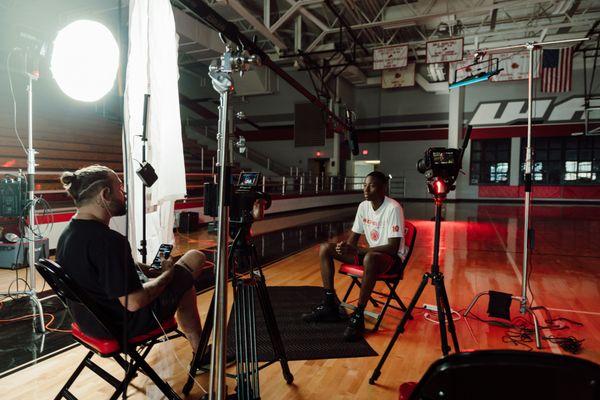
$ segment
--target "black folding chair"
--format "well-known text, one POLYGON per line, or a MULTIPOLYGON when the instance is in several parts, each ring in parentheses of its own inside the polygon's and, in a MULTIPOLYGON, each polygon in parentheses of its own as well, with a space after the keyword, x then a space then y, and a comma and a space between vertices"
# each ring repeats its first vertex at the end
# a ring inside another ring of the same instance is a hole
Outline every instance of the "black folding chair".
MULTIPOLYGON (((407 221, 405 224, 405 244, 408 249, 407 253, 402 263, 393 270, 377 276, 376 280, 385 283, 388 289, 388 293, 379 292, 374 289, 372 293, 384 296, 386 300, 380 313, 374 313, 370 311, 365 311, 365 315, 368 315, 376 319, 373 331, 377 331, 386 312, 389 307, 405 312, 407 308, 397 294, 396 290, 399 283, 403 278, 404 271, 411 257, 415 242, 417 233, 416 227, 411 223, 407 221), (391 304, 392 300, 396 302, 397 306, 391 304)), ((352 281, 342 301, 342 306, 354 308, 347 303, 348 297, 355 286, 361 287, 360 279, 362 279, 364 272, 364 267, 360 265, 347 264, 343 263, 338 272, 351 277, 352 281)), ((369 300, 376 308, 383 304, 371 296, 369 300)))
POLYGON ((77 398, 68 390, 86 366, 116 389, 110 399, 117 399, 128 386, 139 370, 150 378, 168 399, 180 399, 168 383, 161 379, 145 359, 154 345, 163 340, 164 333, 170 333, 177 330, 177 324, 174 318, 163 322, 160 328, 157 322, 157 328, 142 335, 130 339, 124 344, 122 330, 117 328, 103 310, 77 283, 73 281, 57 263, 47 259, 41 259, 35 266, 37 270, 51 287, 67 309, 74 305, 81 307, 87 311, 107 333, 110 338, 96 338, 84 333, 76 323, 72 323, 72 334, 74 339, 90 350, 57 395, 55 400, 64 398, 70 400, 77 398), (105 358, 112 358, 125 370, 125 376, 121 381, 92 361, 93 354, 105 358), (127 355, 131 358, 127 362, 123 355, 127 355))
POLYGON ((471 352, 455 353, 434 362, 416 385, 411 388, 405 384, 400 387, 400 400, 467 400, 474 399, 497 400, 531 400, 535 399, 554 400, 593 400, 600 399, 600 365, 584 359, 551 353, 510 350, 485 350, 471 352))

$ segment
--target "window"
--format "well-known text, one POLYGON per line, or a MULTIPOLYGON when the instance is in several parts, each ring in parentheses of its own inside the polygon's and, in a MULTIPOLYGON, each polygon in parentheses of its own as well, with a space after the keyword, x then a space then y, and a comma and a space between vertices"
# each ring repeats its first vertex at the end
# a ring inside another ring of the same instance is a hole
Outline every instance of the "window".
POLYGON ((471 154, 470 183, 475 184, 509 185, 509 173, 510 153, 511 139, 472 140, 471 154))
MULTIPOLYGON (((551 185, 600 184, 600 137, 578 136, 576 137, 539 138, 533 139, 533 170, 532 176, 534 184, 551 185)), ((521 142, 521 175, 520 179, 522 184, 525 165, 525 150, 526 142, 524 138, 521 142)))

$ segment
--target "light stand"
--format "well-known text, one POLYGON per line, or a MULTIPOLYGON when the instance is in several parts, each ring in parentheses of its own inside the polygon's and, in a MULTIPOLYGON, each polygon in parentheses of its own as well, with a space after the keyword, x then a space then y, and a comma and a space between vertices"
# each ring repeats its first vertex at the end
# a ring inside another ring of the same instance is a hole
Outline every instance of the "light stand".
MULTIPOLYGON (((489 52, 497 52, 524 48, 528 50, 529 55, 528 78, 528 101, 527 142, 525 154, 525 160, 524 183, 525 188, 524 211, 524 228, 523 248, 522 271, 522 285, 521 296, 512 296, 512 299, 520 302, 520 314, 530 313, 533 320, 536 345, 538 349, 542 349, 539 326, 539 322, 529 301, 527 296, 528 284, 528 266, 532 245, 533 229, 530 228, 530 223, 531 193, 533 181, 532 176, 532 133, 533 79, 533 51, 537 48, 541 48, 546 45, 551 45, 585 41, 590 38, 575 39, 537 43, 535 42, 529 42, 523 45, 519 45, 486 50, 489 52)), ((488 292, 483 292, 476 295, 464 313, 465 318, 482 295, 489 294, 488 292)))
MULTIPOLYGON (((41 333, 45 333, 45 325, 43 309, 41 302, 37 295, 36 284, 36 275, 35 264, 36 260, 35 251, 35 240, 36 236, 35 231, 36 227, 35 212, 35 157, 36 151, 33 146, 33 81, 38 79, 38 75, 32 73, 27 70, 28 84, 27 88, 28 98, 28 139, 27 162, 27 187, 29 210, 28 216, 29 220, 29 229, 27 233, 28 251, 27 255, 28 263, 28 275, 29 287, 21 291, 0 293, 0 295, 24 295, 29 297, 33 306, 37 308, 39 314, 40 326, 35 329, 41 333)), ((19 240, 23 241, 23 237, 19 240)))
POLYGON ((246 57, 240 52, 235 52, 227 45, 224 53, 217 65, 210 65, 209 73, 213 87, 220 95, 217 156, 219 172, 218 240, 215 267, 215 301, 213 329, 213 343, 211 355, 211 364, 209 388, 209 400, 217 399, 224 400, 228 394, 225 382, 226 355, 227 349, 226 335, 227 307, 228 249, 228 225, 229 215, 230 169, 228 162, 228 145, 229 139, 227 130, 228 104, 229 96, 233 89, 232 72, 238 72, 243 73, 255 59, 254 57, 246 57))
MULTIPOLYGON (((147 259, 147 221, 146 198, 147 184, 143 178, 142 180, 142 211, 143 215, 142 220, 142 237, 140 241, 140 247, 139 251, 142 258, 142 263, 146 265, 147 259)), ((144 94, 143 123, 143 127, 141 139, 142 143, 142 169, 146 164, 146 156, 147 134, 147 111, 150 94, 144 94)))

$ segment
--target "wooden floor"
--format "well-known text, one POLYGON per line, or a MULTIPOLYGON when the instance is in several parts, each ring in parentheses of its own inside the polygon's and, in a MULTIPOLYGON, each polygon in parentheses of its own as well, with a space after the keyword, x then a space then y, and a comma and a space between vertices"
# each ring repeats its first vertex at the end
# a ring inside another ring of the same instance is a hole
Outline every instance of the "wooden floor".
MULTIPOLYGON (((536 247, 532 260, 531 290, 535 296, 534 304, 550 307, 553 317, 564 317, 581 322, 585 326, 555 331, 545 330, 544 335, 573 336, 584 340, 581 357, 600 363, 600 250, 598 246, 600 234, 600 206, 537 206, 534 210, 534 225, 536 229, 536 247)), ((447 206, 442 232, 440 258, 452 307, 456 311, 466 308, 476 293, 491 289, 514 294, 520 294, 522 250, 522 210, 519 206, 459 204, 447 206)), ((418 380, 430 364, 440 356, 438 327, 424 318, 420 309, 398 341, 375 386, 368 384, 368 379, 379 357, 289 362, 295 378, 294 385, 286 385, 277 366, 270 366, 261 372, 262 399, 396 399, 399 385, 404 382, 418 380)), ((80 346, 1 379, 2 399, 40 399, 53 398, 86 352, 80 346)), ((415 250, 400 289, 401 296, 407 303, 419 284, 422 274, 430 267, 434 224, 429 221, 431 204, 407 204, 405 214, 416 225, 418 232, 415 250)), ((265 269, 268 286, 320 285, 317 246, 282 260, 265 269)), ((190 348, 182 338, 160 345, 150 355, 150 363, 180 392, 191 357, 190 348)), ((503 342, 504 329, 470 319, 456 321, 458 337, 463 350, 476 349, 527 348, 503 342)), ((92 374, 85 373, 75 382, 73 392, 82 399, 108 398, 111 388, 92 374)), ((378 333, 367 335, 368 342, 381 355, 399 319, 399 313, 390 311, 378 333)), ((129 391, 130 399, 161 398, 144 377, 137 377, 129 391)), ((180 248, 205 246, 211 238, 201 235, 188 238, 180 238, 180 248)), ((199 398, 207 381, 206 375, 200 375, 190 398, 199 398)), ((204 317, 211 293, 199 295, 199 309, 204 317)), ((435 302, 432 288, 428 287, 418 305, 435 302)), ((479 316, 485 316, 487 301, 483 298, 474 309, 479 316)), ((100 364, 119 376, 121 372, 111 361, 101 360, 100 364)), ((347 287, 349 279, 338 275, 336 282, 339 292, 347 287)), ((557 345, 544 341, 544 351, 564 353, 557 345)), ((235 381, 229 380, 230 388, 235 387, 235 381)), ((513 317, 519 312, 514 306, 513 317)))

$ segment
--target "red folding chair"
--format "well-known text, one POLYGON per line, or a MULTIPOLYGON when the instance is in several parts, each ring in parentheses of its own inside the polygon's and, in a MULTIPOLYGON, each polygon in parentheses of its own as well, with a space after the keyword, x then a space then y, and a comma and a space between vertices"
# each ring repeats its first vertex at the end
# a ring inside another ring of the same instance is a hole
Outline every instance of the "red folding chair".
MULTIPOLYGON (((388 293, 379 292, 375 290, 372 292, 386 298, 380 313, 376 313, 369 311, 365 311, 365 314, 376 319, 373 331, 377 331, 386 312, 389 307, 405 312, 407 308, 397 294, 396 289, 399 283, 403 278, 404 271, 410 259, 416 239, 417 231, 415 226, 409 222, 405 222, 404 233, 405 245, 408 249, 407 253, 402 263, 394 269, 383 274, 378 275, 375 279, 379 282, 384 282, 388 289, 388 293), (391 304, 392 300, 396 302, 397 306, 391 304)), ((347 264, 343 263, 339 270, 340 273, 351 277, 352 281, 342 301, 342 306, 350 308, 355 307, 347 303, 347 299, 355 286, 361 287, 360 279, 362 279, 364 271, 364 267, 359 265, 347 264)), ((382 303, 371 296, 369 300, 375 307, 379 307, 382 303)))
POLYGON ((97 304, 84 290, 71 279, 57 263, 46 259, 41 259, 35 266, 37 270, 51 287, 59 298, 68 309, 75 304, 87 310, 96 320, 99 325, 109 334, 110 338, 96 338, 84 333, 76 323, 72 323, 72 334, 75 340, 90 350, 83 360, 77 367, 55 398, 55 400, 64 398, 70 400, 77 398, 68 390, 86 366, 92 371, 116 389, 110 399, 116 399, 122 394, 139 371, 148 376, 168 399, 180 399, 168 383, 161 379, 158 375, 145 360, 153 346, 164 339, 164 333, 170 333, 177 330, 177 324, 174 318, 162 322, 157 328, 142 335, 129 339, 126 344, 123 340, 122 330, 116 328, 111 320, 97 304), (121 381, 90 360, 95 355, 105 358, 112 358, 125 370, 125 376, 121 381), (129 361, 124 360, 123 354, 129 356, 129 361))

